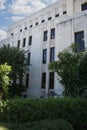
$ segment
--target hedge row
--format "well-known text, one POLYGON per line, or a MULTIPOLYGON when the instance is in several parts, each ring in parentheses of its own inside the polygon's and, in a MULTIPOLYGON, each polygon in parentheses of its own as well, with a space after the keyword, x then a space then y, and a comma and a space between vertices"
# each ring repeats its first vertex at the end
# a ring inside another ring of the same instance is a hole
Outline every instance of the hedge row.
POLYGON ((33 122, 23 123, 18 124, 14 124, 10 123, 11 124, 7 123, 9 124, 0 124, 1 127, 0 128, 3 128, 3 130, 73 130, 72 125, 68 122, 64 120, 60 119, 56 120, 45 120, 33 122))
POLYGON ((66 120, 71 123, 76 130, 87 130, 87 99, 83 99, 63 98, 58 98, 54 99, 21 99, 9 100, 4 102, 0 102, 0 121, 3 122, 10 122, 19 123, 31 121, 35 121, 47 119, 62 119, 66 120))

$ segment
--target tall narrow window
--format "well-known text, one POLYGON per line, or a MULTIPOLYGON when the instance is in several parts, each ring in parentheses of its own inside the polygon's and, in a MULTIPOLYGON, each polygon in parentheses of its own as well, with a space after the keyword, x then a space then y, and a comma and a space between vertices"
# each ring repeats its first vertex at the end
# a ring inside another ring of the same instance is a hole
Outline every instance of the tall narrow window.
POLYGON ((43 41, 47 41, 47 37, 48 31, 44 31, 43 37, 43 41))
POLYGON ((87 3, 85 3, 81 5, 81 9, 82 11, 87 10, 87 3))
POLYGON ((54 89, 54 72, 50 72, 49 75, 49 89, 54 89))
POLYGON ((82 51, 86 50, 85 49, 84 38, 84 32, 82 31, 80 32, 76 32, 75 35, 75 42, 77 45, 77 49, 76 50, 77 52, 82 51))
POLYGON ((28 54, 28 63, 30 66, 31 55, 30 51, 28 54))
POLYGON ((55 59, 55 47, 51 47, 53 48, 50 48, 50 62, 53 62, 55 59))
POLYGON ((25 47, 26 43, 26 38, 24 38, 23 41, 23 47, 25 47))
POLYGON ((32 36, 29 36, 29 45, 33 44, 32 43, 32 36))
POLYGON ((52 29, 51 30, 51 39, 55 39, 55 28, 54 28, 52 29))
POLYGON ((44 89, 45 89, 46 85, 46 73, 42 73, 42 79, 41 88, 44 89))
POLYGON ((8 43, 8 49, 10 47, 10 43, 8 43))
POLYGON ((29 83, 29 74, 27 74, 26 77, 26 86, 28 89, 29 83))
POLYGON ((47 49, 44 49, 43 52, 43 63, 46 63, 47 61, 47 49))
POLYGON ((18 40, 18 45, 17 46, 19 50, 20 47, 20 40, 18 40))

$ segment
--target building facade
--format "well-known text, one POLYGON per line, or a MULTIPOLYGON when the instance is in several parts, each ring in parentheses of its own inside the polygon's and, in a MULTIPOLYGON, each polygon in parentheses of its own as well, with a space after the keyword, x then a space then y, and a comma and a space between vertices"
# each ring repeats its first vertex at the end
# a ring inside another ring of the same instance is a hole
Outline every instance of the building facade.
POLYGON ((58 52, 59 52, 68 47, 70 44, 75 42, 79 44, 78 51, 80 51, 84 50, 87 46, 87 0, 60 0, 55 3, 41 10, 22 20, 9 27, 7 39, 4 40, 0 42, 0 44, 9 44, 10 46, 14 46, 27 51, 27 56, 30 64, 29 68, 29 72, 26 73, 25 79, 25 83, 27 87, 27 89, 26 94, 31 97, 47 97, 51 95, 63 96, 62 95, 62 93, 64 89, 57 79, 57 77, 55 73, 48 70, 48 64, 53 61, 58 59, 57 58, 58 52))

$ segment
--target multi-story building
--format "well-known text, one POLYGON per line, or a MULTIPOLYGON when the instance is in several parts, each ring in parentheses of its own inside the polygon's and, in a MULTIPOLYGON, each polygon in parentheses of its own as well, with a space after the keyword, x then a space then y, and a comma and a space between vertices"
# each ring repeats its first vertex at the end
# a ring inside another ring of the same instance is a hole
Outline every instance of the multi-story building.
POLYGON ((79 44, 79 51, 84 50, 87 46, 87 0, 60 0, 55 3, 39 11, 20 21, 9 27, 7 39, 0 42, 6 44, 10 44, 10 46, 15 46, 21 49, 29 51, 28 52, 27 57, 28 57, 30 65, 29 67, 29 71, 26 75, 26 79, 25 81, 27 88, 26 94, 30 96, 31 97, 48 97, 51 91, 55 93, 60 96, 61 96, 64 88, 63 87, 58 81, 55 73, 48 70, 48 64, 53 61, 58 59, 57 58, 57 53, 68 47, 70 44, 75 42, 79 44))

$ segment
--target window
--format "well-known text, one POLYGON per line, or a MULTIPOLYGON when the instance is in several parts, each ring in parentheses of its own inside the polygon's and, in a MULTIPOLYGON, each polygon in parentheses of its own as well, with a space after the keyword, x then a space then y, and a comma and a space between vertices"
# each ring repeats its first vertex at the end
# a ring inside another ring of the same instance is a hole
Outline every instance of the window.
POLYGON ((28 63, 30 66, 31 55, 30 51, 28 54, 28 63))
POLYGON ((50 48, 50 62, 53 62, 55 58, 55 47, 51 47, 53 48, 50 48))
POLYGON ((11 33, 11 37, 12 36, 15 34, 11 33))
POLYGON ((27 74, 26 77, 26 86, 28 89, 29 83, 29 74, 27 74))
POLYGON ((54 72, 50 72, 49 75, 49 89, 54 89, 54 72))
POLYGON ((59 17, 59 14, 56 14, 55 17, 59 17))
POLYGON ((43 52, 43 63, 46 63, 47 61, 47 49, 44 49, 43 52))
POLYGON ((10 47, 10 43, 8 43, 8 49, 10 47))
POLYGON ((30 28, 34 27, 32 26, 34 25, 30 25, 30 28))
POLYGON ((63 14, 67 14, 67 11, 64 11, 63 14))
POLYGON ((38 25, 38 22, 36 22, 35 25, 38 25))
POLYGON ((51 30, 51 39, 55 39, 55 28, 54 28, 52 29, 51 30))
POLYGON ((27 27, 25 27, 25 30, 27 30, 27 27))
POLYGON ((22 29, 20 29, 20 32, 22 32, 22 29))
POLYGON ((17 47, 20 48, 20 40, 18 40, 18 43, 17 47))
POLYGON ((42 79, 41 88, 44 89, 45 89, 46 85, 46 73, 42 73, 42 79))
POLYGON ((32 36, 29 36, 29 45, 33 44, 32 43, 32 36))
POLYGON ((51 20, 52 18, 53 17, 49 17, 48 20, 51 20))
POLYGON ((40 21, 43 23, 46 21, 44 20, 40 21))
POLYGON ((26 43, 26 38, 24 38, 23 41, 23 47, 25 47, 26 43))
POLYGON ((77 45, 77 49, 76 50, 77 52, 82 51, 86 50, 85 49, 84 40, 84 32, 82 31, 80 32, 76 32, 75 35, 75 42, 77 45))
POLYGON ((47 37, 48 31, 44 31, 43 41, 47 41, 47 37))
POLYGON ((82 11, 87 10, 87 3, 85 3, 81 5, 81 9, 82 11))

